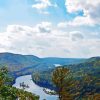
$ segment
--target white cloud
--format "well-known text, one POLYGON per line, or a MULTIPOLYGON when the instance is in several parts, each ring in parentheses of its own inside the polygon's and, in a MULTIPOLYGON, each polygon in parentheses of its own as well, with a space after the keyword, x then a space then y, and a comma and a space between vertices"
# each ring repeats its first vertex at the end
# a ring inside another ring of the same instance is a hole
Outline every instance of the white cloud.
MULTIPOLYGON (((86 1, 82 0, 78 0, 72 1, 74 0, 66 0, 66 3, 65 4, 68 12, 70 13, 79 11, 83 10, 83 11, 85 15, 89 14, 90 11, 94 9, 94 8, 99 6, 100 2, 100 0, 95 0, 97 1, 92 0, 88 0, 86 1)), ((96 9, 95 8, 95 10, 96 10, 96 9)), ((94 13, 95 13, 95 12, 94 11, 94 13)))
POLYGON ((40 9, 44 9, 48 7, 48 6, 52 6, 51 2, 48 0, 37 0, 40 2, 35 4, 34 5, 33 3, 32 8, 40 9))
POLYGON ((68 12, 70 13, 75 12, 79 10, 82 10, 82 5, 80 5, 84 3, 81 3, 85 1, 81 0, 73 0, 75 1, 71 0, 66 0, 65 4, 68 12))
POLYGON ((58 24, 58 27, 63 28, 69 26, 73 26, 71 27, 75 26, 79 27, 80 26, 93 26, 98 23, 96 22, 89 17, 81 17, 79 16, 77 17, 71 21, 62 22, 58 24))
POLYGON ((93 24, 95 25, 96 24, 100 24, 100 15, 99 10, 100 12, 100 5, 99 7, 100 3, 100 0, 95 0, 97 1, 91 0, 85 0, 87 1, 83 0, 73 0, 75 1, 71 0, 66 0, 66 3, 65 3, 67 11, 70 13, 77 13, 79 11, 83 11, 84 15, 83 17, 76 17, 74 21, 73 19, 73 24, 80 25, 78 24, 79 22, 82 26, 82 24, 87 24, 85 25, 90 24, 88 25, 93 24))
POLYGON ((36 25, 33 29, 35 31, 42 33, 49 33, 51 30, 52 24, 49 22, 41 22, 41 23, 36 25))
POLYGON ((20 32, 25 32, 23 31, 27 32, 31 32, 32 30, 32 28, 28 26, 16 25, 8 25, 7 30, 7 32, 13 32, 11 33, 15 32, 13 33, 20 32))
POLYGON ((56 28, 53 27, 52 23, 48 22, 41 22, 41 23, 36 25, 32 27, 28 26, 16 25, 9 25, 6 32, 0 33, 0 52, 10 52, 24 54, 31 54, 43 57, 44 56, 50 56, 67 57, 87 57, 100 55, 100 51, 99 53, 100 47, 100 39, 94 38, 93 39, 89 38, 87 39, 82 32, 78 31, 69 31, 71 32, 66 31, 56 28), (41 30, 40 26, 43 28, 41 32, 41 30), (49 33, 48 31, 49 28, 49 33))
POLYGON ((50 14, 49 13, 46 9, 46 8, 51 7, 57 7, 57 4, 52 4, 50 0, 36 0, 37 2, 37 3, 32 5, 32 9, 33 8, 37 9, 40 13, 46 14, 50 14))

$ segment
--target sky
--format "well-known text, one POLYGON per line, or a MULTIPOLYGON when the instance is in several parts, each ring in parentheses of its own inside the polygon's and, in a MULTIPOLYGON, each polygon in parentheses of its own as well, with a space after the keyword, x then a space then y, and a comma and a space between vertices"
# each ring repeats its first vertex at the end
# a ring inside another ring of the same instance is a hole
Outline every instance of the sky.
POLYGON ((89 57, 100 56, 100 5, 100 0, 49 0, 0 0, 0 52, 8 52, 20 54, 31 55, 35 55, 39 57, 58 57, 77 58, 85 58, 89 57))

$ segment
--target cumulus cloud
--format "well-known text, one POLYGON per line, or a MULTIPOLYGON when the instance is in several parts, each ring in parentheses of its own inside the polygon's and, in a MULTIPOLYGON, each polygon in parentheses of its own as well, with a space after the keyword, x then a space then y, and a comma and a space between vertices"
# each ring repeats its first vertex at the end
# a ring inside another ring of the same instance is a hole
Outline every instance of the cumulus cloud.
POLYGON ((32 5, 33 8, 39 9, 43 9, 47 8, 47 7, 52 5, 50 1, 48 0, 38 0, 38 3, 32 5))
POLYGON ((90 24, 88 25, 95 24, 93 25, 98 24, 100 24, 100 15, 99 10, 100 12, 100 5, 99 7, 100 3, 100 0, 95 0, 97 1, 91 0, 86 0, 88 1, 80 0, 74 0, 76 1, 70 0, 66 0, 65 6, 66 5, 67 12, 72 13, 77 13, 78 11, 82 11, 84 13, 83 17, 78 17, 74 19, 76 20, 73 20, 73 24, 76 25, 80 25, 77 23, 80 23, 82 25, 86 24, 86 25, 90 24))
POLYGON ((60 22, 58 25, 59 28, 64 28, 69 26, 74 27, 87 26, 93 27, 94 26, 98 23, 96 22, 89 17, 86 17, 82 16, 84 17, 78 16, 76 17, 72 20, 67 21, 63 22, 60 22))
POLYGON ((49 33, 51 30, 52 24, 49 22, 42 22, 39 24, 37 24, 33 30, 41 33, 49 33))
POLYGON ((99 53, 100 47, 100 39, 94 38, 85 38, 84 34, 82 32, 78 31, 70 31, 70 32, 62 30, 58 28, 54 28, 52 24, 53 23, 47 22, 41 22, 41 23, 31 27, 30 26, 16 25, 8 25, 7 30, 6 32, 0 33, 0 52, 10 52, 24 54, 31 54, 36 55, 42 57, 46 56, 71 57, 87 57, 100 55, 99 53), (42 30, 40 29, 43 28, 42 30))
POLYGON ((13 32, 11 33, 15 32, 13 33, 20 32, 25 32, 23 31, 27 32, 31 32, 32 30, 32 28, 28 26, 16 25, 8 25, 7 30, 7 32, 13 32))
POLYGON ((58 24, 60 25, 57 26, 61 27, 72 26, 79 26, 77 27, 82 26, 93 26, 97 23, 89 17, 78 17, 80 16, 77 17, 71 21, 63 22, 58 24))
POLYGON ((40 13, 46 14, 50 14, 48 13, 50 12, 46 11, 46 8, 51 7, 57 7, 57 5, 55 4, 53 4, 49 1, 51 0, 36 0, 37 2, 37 3, 32 5, 32 9, 33 8, 37 9, 40 13))
POLYGON ((70 13, 74 12, 81 11, 83 10, 84 14, 88 16, 88 14, 92 11, 90 10, 94 10, 98 11, 93 13, 97 13, 99 11, 95 9, 98 9, 99 3, 100 5, 100 0, 96 0, 94 3, 94 0, 86 0, 88 1, 79 0, 75 1, 71 0, 66 0, 65 4, 68 12, 70 13))

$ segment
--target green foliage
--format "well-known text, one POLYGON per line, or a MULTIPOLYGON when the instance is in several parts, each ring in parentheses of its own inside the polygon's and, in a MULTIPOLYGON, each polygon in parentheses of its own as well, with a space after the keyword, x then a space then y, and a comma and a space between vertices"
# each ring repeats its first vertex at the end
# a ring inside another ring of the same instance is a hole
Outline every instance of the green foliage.
POLYGON ((0 86, 5 85, 3 84, 10 85, 10 81, 11 82, 14 80, 10 77, 8 77, 9 75, 8 76, 8 71, 6 67, 2 67, 1 69, 0 67, 0 86))
POLYGON ((16 88, 11 86, 9 83, 10 81, 11 83, 11 78, 9 78, 8 73, 8 72, 7 68, 4 67, 0 69, 0 100, 15 100, 19 98, 19 100, 39 100, 39 97, 34 94, 27 92, 23 90, 19 89, 16 88))
POLYGON ((15 88, 15 87, 6 86, 2 86, 0 89, 0 98, 2 98, 2 100, 17 100, 15 99, 19 98, 19 100, 28 100, 26 99, 31 100, 39 100, 39 97, 33 94, 23 90, 15 88))
POLYGON ((54 84, 57 88, 57 91, 56 91, 59 96, 59 100, 99 100, 100 96, 100 87, 99 89, 100 83, 100 79, 92 74, 84 74, 80 79, 78 78, 79 79, 75 78, 73 80, 73 74, 71 74, 69 69, 63 67, 60 67, 56 68, 53 72, 52 76, 52 80, 54 84))
POLYGON ((57 88, 57 90, 56 91, 59 96, 59 99, 62 100, 72 100, 73 99, 73 95, 71 94, 71 90, 74 86, 74 82, 70 73, 69 69, 63 67, 59 67, 55 69, 52 75, 52 80, 54 84, 57 88))
MULTIPOLYGON (((38 69, 34 71, 32 76, 34 81, 37 83, 42 84, 42 86, 52 89, 51 88, 50 86, 52 86, 54 89, 55 91, 55 87, 57 88, 56 93, 60 95, 59 97, 60 99, 63 98, 62 100, 100 100, 97 98, 100 98, 100 78, 99 80, 100 76, 100 58, 90 58, 92 59, 88 59, 86 62, 78 64, 75 64, 59 67, 55 69, 54 67, 54 69, 42 70, 38 69), (72 74, 70 71, 70 70, 73 72, 72 74), (53 74, 53 78, 52 76, 53 74)), ((52 94, 52 93, 53 92, 49 93, 52 94)))

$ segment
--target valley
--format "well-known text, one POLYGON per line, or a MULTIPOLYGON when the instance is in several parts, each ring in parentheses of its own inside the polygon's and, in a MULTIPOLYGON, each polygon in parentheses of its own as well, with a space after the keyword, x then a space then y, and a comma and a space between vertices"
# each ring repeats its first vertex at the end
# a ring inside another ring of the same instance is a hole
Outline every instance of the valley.
MULTIPOLYGON (((10 76, 14 79, 13 83, 12 83, 14 87, 21 89, 22 88, 18 85, 22 82, 25 82, 25 84, 28 84, 30 88, 24 89, 27 91, 35 94, 40 96, 40 100, 46 99, 47 100, 51 100, 52 97, 53 99, 54 100, 58 97, 46 94, 43 90, 43 88, 46 88, 52 90, 56 90, 56 87, 54 85, 52 81, 52 74, 54 70, 60 66, 60 67, 69 69, 71 71, 73 79, 76 80, 80 81, 81 79, 83 82, 83 77, 84 79, 85 75, 89 75, 90 77, 94 77, 97 79, 90 85, 96 84, 94 83, 99 84, 100 70, 100 57, 94 57, 86 59, 78 58, 57 58, 53 57, 49 58, 41 58, 31 55, 24 55, 8 53, 0 53, 0 66, 6 66, 8 70, 10 76)), ((95 87, 95 92, 98 93, 100 92, 100 89, 98 85, 97 85, 93 88, 94 89, 95 87)), ((89 88, 93 89, 91 87, 89 87, 89 88)))

